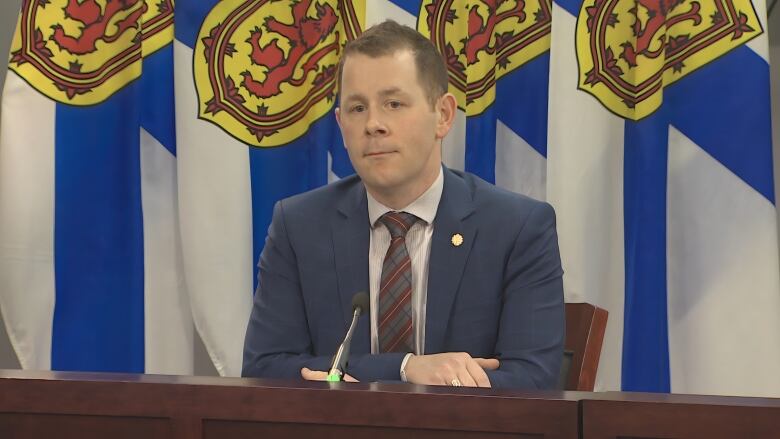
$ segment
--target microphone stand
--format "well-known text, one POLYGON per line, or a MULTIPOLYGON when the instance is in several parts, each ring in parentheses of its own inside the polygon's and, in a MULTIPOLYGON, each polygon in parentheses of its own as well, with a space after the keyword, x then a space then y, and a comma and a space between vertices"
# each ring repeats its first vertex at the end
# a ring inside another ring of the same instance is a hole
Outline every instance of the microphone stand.
POLYGON ((361 312, 361 307, 356 306, 353 312, 353 318, 344 341, 339 347, 334 358, 331 368, 326 379, 329 382, 338 382, 342 381, 347 360, 349 357, 349 353, 352 336, 361 312))

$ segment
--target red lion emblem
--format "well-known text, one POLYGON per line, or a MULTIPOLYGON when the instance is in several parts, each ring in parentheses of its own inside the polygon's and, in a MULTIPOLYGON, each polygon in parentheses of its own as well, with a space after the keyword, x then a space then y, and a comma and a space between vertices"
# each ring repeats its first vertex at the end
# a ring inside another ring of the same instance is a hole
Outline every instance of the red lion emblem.
POLYGON ((64 10, 66 17, 76 21, 82 25, 80 35, 75 37, 68 35, 60 24, 56 24, 52 27, 54 31, 52 38, 58 47, 76 55, 81 55, 97 51, 96 42, 100 40, 109 43, 116 41, 124 32, 130 29, 137 29, 140 19, 147 10, 147 5, 145 4, 114 24, 116 30, 110 37, 106 32, 113 18, 122 12, 131 10, 139 3, 143 3, 143 0, 108 0, 103 11, 96 0, 86 0, 82 2, 75 0, 69 0, 64 10))
POLYGON ((640 6, 646 9, 649 18, 643 27, 641 20, 636 18, 633 27, 634 34, 637 38, 635 45, 628 41, 621 44, 623 51, 620 57, 626 60, 630 67, 637 67, 637 56, 641 54, 649 58, 656 58, 662 54, 665 49, 666 35, 661 35, 657 38, 660 43, 658 50, 651 51, 650 47, 659 32, 665 27, 670 27, 687 20, 692 20, 695 26, 701 24, 700 6, 698 2, 691 2, 691 8, 688 12, 666 19, 670 12, 677 6, 682 4, 686 0, 638 0, 638 5, 630 10, 636 17, 640 6))
POLYGON ((280 85, 286 82, 296 86, 302 85, 309 72, 317 70, 318 62, 328 53, 339 48, 337 43, 322 47, 315 51, 303 65, 303 75, 297 79, 293 79, 294 73, 302 58, 332 33, 338 22, 338 18, 331 5, 315 5, 317 14, 316 18, 310 18, 306 14, 311 4, 311 0, 305 0, 293 5, 293 16, 295 20, 292 25, 281 23, 273 17, 267 17, 264 24, 265 30, 281 35, 289 40, 291 48, 287 58, 275 39, 263 48, 258 44, 263 31, 256 27, 248 41, 252 46, 251 59, 254 64, 268 67, 268 74, 264 81, 258 81, 248 71, 243 74, 243 86, 255 96, 264 98, 280 94, 280 85))
POLYGON ((478 6, 474 5, 470 8, 468 18, 468 38, 464 40, 464 49, 468 66, 478 62, 478 52, 485 51, 489 54, 494 54, 497 44, 491 47, 490 40, 493 35, 496 24, 513 17, 517 17, 520 22, 524 21, 526 15, 524 11, 525 4, 525 0, 517 0, 515 8, 497 14, 497 10, 508 0, 485 0, 482 2, 488 6, 489 14, 485 21, 478 12, 478 6))

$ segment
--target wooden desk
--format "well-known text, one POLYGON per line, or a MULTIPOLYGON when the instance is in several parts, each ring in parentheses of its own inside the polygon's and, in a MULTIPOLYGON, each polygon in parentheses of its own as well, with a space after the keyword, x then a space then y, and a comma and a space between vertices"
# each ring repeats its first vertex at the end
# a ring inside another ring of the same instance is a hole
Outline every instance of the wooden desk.
POLYGON ((49 372, 0 371, 0 438, 108 438, 112 439, 133 438, 265 438, 287 437, 348 438, 524 438, 576 438, 578 434, 578 401, 586 393, 548 392, 530 393, 394 384, 370 384, 285 382, 255 379, 49 372))
POLYGON ((780 438, 780 399, 749 398, 609 392, 601 393, 571 392, 518 392, 393 384, 314 383, 232 378, 159 376, 153 375, 33 372, 0 370, 0 438, 84 438, 134 439, 177 438, 275 438, 279 437, 356 438, 565 438, 570 439, 665 438, 693 439, 706 438, 780 438))
POLYGON ((706 439, 737 439, 780 438, 780 399, 640 393, 620 392, 592 393, 581 401, 582 439, 653 438, 706 439))

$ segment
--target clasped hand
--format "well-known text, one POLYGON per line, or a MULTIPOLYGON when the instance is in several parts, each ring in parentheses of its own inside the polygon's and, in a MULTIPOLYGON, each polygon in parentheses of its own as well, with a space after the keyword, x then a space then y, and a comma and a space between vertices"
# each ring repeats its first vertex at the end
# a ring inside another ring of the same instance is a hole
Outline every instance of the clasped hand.
POLYGON ((456 382, 463 386, 470 387, 492 387, 485 370, 496 370, 501 363, 496 359, 474 358, 464 352, 457 353, 444 353, 428 355, 413 356, 408 360, 405 370, 407 381, 418 384, 441 385, 449 386, 456 382))
MULTIPOLYGON (((414 355, 408 359, 405 369, 407 382, 419 384, 436 385, 444 385, 449 386, 456 382, 465 387, 491 387, 485 370, 497 370, 501 362, 496 359, 474 358, 464 352, 449 352, 440 354, 420 355, 414 355)), ((325 380, 328 373, 321 371, 313 371, 304 367, 301 371, 302 377, 307 380, 325 380)), ((357 382, 357 380, 345 373, 344 381, 357 382)))

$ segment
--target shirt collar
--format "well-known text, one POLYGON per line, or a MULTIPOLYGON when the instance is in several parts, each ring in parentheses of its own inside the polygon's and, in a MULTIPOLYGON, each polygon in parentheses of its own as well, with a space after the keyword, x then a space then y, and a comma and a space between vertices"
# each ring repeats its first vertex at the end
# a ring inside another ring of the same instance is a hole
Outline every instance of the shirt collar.
MULTIPOLYGON (((440 166, 438 176, 429 188, 419 197, 407 206, 398 210, 412 214, 424 221, 428 224, 432 224, 437 212, 443 189, 443 172, 440 166)), ((386 213, 394 210, 384 205, 378 201, 366 190, 367 197, 369 218, 371 226, 375 228, 380 217, 386 213)))

